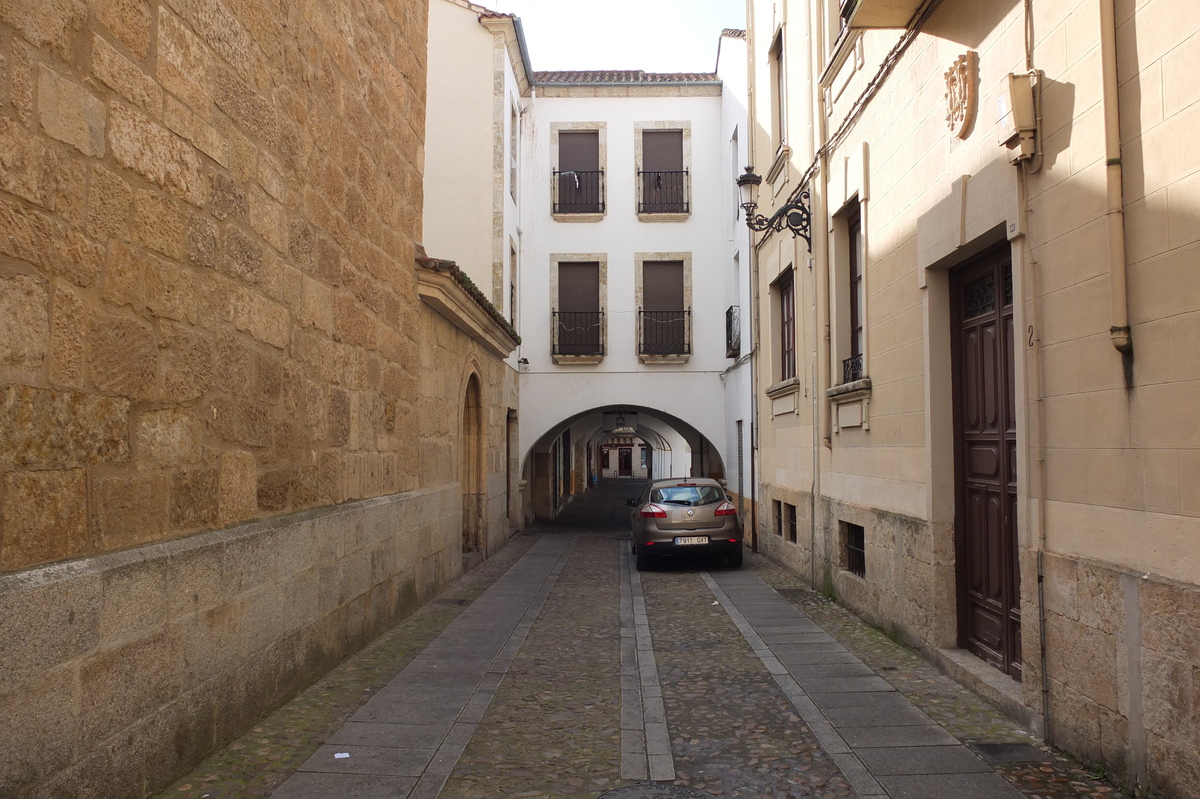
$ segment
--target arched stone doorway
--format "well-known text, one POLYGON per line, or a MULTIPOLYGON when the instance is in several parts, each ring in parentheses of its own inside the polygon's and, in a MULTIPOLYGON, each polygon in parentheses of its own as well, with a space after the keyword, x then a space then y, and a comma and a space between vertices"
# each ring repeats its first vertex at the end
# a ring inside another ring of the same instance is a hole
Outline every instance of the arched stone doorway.
POLYGON ((463 404, 460 457, 460 482, 462 489, 462 547, 464 568, 470 568, 483 558, 483 518, 484 502, 483 475, 485 446, 482 415, 482 394, 478 378, 472 373, 467 384, 463 404))

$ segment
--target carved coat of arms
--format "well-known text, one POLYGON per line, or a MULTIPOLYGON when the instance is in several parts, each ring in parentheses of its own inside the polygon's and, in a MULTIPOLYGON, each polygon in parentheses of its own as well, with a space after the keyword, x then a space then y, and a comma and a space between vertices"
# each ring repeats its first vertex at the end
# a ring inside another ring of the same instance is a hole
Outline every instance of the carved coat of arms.
POLYGON ((960 139, 964 139, 970 134, 976 115, 978 96, 977 84, 978 56, 975 51, 968 51, 957 59, 951 69, 945 73, 947 111, 946 120, 952 133, 960 139))

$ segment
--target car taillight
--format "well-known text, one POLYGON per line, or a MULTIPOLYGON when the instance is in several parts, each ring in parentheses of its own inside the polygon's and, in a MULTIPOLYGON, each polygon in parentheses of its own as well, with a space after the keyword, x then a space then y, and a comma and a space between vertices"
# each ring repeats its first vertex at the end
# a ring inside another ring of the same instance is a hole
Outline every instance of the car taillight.
POLYGON ((639 514, 640 517, 647 518, 666 518, 668 513, 662 508, 653 504, 649 504, 642 508, 639 514))
POLYGON ((724 516, 737 515, 737 509, 731 502, 725 501, 716 508, 714 512, 714 516, 724 516))

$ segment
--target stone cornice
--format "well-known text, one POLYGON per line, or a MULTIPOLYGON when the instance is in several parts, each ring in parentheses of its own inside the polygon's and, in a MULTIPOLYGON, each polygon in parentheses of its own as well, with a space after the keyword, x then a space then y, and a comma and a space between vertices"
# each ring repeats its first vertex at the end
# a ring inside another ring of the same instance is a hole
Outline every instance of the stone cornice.
POLYGON ((479 342, 501 359, 515 351, 519 338, 511 328, 501 322, 502 316, 478 290, 473 294, 464 282, 465 277, 454 262, 427 257, 420 250, 417 260, 417 288, 420 299, 461 330, 479 342))

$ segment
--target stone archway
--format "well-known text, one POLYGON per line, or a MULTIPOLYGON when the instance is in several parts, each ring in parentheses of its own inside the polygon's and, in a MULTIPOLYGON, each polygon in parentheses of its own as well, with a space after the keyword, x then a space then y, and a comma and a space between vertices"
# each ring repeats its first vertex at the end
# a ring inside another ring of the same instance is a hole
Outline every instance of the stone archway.
POLYGON ((483 517, 484 503, 483 472, 485 448, 482 414, 482 393, 477 375, 472 374, 468 380, 463 402, 460 457, 460 482, 462 489, 462 547, 464 568, 469 568, 483 558, 483 517))

